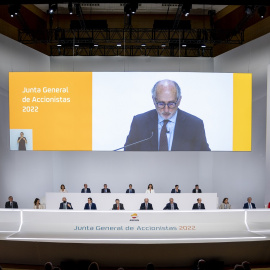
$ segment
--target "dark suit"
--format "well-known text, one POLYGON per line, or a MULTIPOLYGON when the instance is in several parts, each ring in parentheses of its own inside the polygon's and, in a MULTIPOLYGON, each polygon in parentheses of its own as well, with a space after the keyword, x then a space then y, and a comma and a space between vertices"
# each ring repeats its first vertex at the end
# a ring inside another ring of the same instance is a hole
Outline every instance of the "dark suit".
MULTIPOLYGON (((198 209, 199 211, 198 203, 195 203, 193 206, 192 210, 198 209)), ((201 208, 199 209, 205 209, 205 207, 203 203, 201 203, 201 208)))
POLYGON ((140 207, 140 211, 141 210, 153 210, 152 204, 150 203, 147 204, 147 209, 145 207, 145 203, 142 203, 140 207))
MULTIPOLYGON (((163 210, 173 210, 171 208, 171 204, 169 203, 167 203, 163 210)), ((172 203, 174 204, 174 210, 179 210, 179 209, 176 203, 172 203)))
MULTIPOLYGON (((174 133, 173 141, 171 151, 210 151, 206 138, 205 134, 204 125, 202 120, 190 114, 178 109, 178 113, 175 126, 174 133)), ((125 148, 125 151, 158 151, 158 115, 156 109, 134 116, 133 120, 131 124, 130 131, 126 141, 125 146, 144 139, 151 137, 153 132, 153 137, 147 141, 125 148)))
POLYGON ((201 189, 198 189, 198 192, 196 192, 196 191, 195 187, 192 191, 192 193, 197 193, 202 193, 201 189))
MULTIPOLYGON (((119 203, 120 210, 124 210, 124 207, 122 203, 119 203)), ((112 210, 117 210, 117 204, 114 204, 112 210)))
POLYGON ((126 193, 131 193, 135 193, 135 190, 133 189, 131 189, 131 192, 130 191, 130 189, 128 189, 127 188, 126 193))
MULTIPOLYGON (((69 202, 67 202, 67 210, 68 209, 73 209, 72 206, 73 205, 69 202), (70 208, 68 205, 68 204, 70 204, 70 208)), ((59 209, 64 209, 63 205, 63 201, 61 204, 60 202, 60 206, 59 209)))
MULTIPOLYGON (((243 209, 249 209, 249 207, 248 203, 245 203, 243 207, 243 209)), ((256 209, 256 207, 254 203, 251 203, 252 207, 252 209, 256 209)))
POLYGON ((86 193, 91 193, 91 192, 90 188, 87 188, 86 192, 85 192, 85 188, 84 187, 81 191, 81 193, 86 193))
POLYGON ((176 189, 172 189, 171 192, 172 193, 181 193, 181 190, 179 188, 177 192, 176 189))
MULTIPOLYGON (((101 193, 106 193, 104 187, 101 191, 101 193)), ((110 189, 107 188, 107 193, 111 193, 110 189)))
MULTIPOLYGON (((97 204, 93 203, 91 205, 91 210, 97 210, 96 205, 97 204)), ((84 209, 85 210, 89 210, 90 208, 89 209, 89 205, 90 204, 86 203, 84 209)))
POLYGON ((12 203, 12 207, 9 200, 8 202, 5 203, 5 208, 18 208, 18 205, 16 201, 13 201, 12 203))

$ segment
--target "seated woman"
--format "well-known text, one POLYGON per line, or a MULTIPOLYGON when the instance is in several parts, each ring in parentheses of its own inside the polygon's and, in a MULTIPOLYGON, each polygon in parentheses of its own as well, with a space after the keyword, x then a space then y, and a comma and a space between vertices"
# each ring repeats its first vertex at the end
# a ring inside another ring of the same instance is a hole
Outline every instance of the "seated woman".
POLYGON ((67 193, 68 192, 65 188, 65 186, 66 185, 62 184, 61 183, 60 190, 59 192, 63 193, 67 193))
POLYGON ((153 190, 153 185, 151 184, 149 184, 147 189, 146 192, 147 193, 155 193, 154 188, 153 190))
POLYGON ((40 200, 41 199, 37 198, 34 200, 34 209, 45 209, 45 205, 41 204, 40 205, 40 200))
POLYGON ((224 198, 223 201, 219 207, 219 209, 231 209, 231 206, 228 201, 228 198, 224 198))

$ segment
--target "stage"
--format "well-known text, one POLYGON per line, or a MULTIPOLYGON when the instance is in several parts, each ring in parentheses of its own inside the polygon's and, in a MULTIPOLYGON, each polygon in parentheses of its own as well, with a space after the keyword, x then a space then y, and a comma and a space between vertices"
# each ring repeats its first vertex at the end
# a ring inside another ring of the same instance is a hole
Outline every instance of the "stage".
POLYGON ((0 234, 2 240, 11 241, 15 240, 20 241, 81 243, 130 244, 162 244, 185 243, 208 243, 256 241, 266 241, 270 239, 270 210, 266 209, 250 210, 216 210, 170 211, 98 211, 92 210, 88 211, 60 210, 8 210, 4 209, 0 211, 0 234))
POLYGON ((140 267, 151 261, 158 266, 186 266, 192 264, 194 260, 201 257, 222 260, 227 264, 240 262, 242 260, 250 260, 254 263, 269 263, 270 245, 270 210, 266 209, 246 210, 220 210, 166 211, 98 211, 50 210, 15 210, 0 209, 0 245, 1 249, 0 262, 5 263, 11 263, 42 264, 50 259, 56 263, 66 259, 78 260, 87 259, 98 261, 105 266, 127 266, 140 267), (14 257, 14 250, 20 251, 14 257))

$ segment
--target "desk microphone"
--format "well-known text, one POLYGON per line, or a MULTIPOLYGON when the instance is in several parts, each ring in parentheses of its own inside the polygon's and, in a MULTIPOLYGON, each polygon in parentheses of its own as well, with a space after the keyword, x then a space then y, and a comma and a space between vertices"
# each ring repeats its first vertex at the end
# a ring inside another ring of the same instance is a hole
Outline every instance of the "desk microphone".
POLYGON ((112 151, 117 151, 131 146, 145 141, 150 140, 153 136, 154 132, 152 130, 151 136, 145 139, 135 142, 120 148, 114 150, 112 151))

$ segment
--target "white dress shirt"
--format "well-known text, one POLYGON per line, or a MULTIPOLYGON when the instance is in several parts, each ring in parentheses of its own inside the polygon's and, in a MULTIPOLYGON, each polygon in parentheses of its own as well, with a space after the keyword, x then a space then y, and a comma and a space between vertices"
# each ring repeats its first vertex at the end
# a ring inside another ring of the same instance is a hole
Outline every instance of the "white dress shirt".
POLYGON ((152 193, 155 193, 154 189, 149 190, 148 188, 146 191, 146 193, 150 193, 148 194, 152 193))

